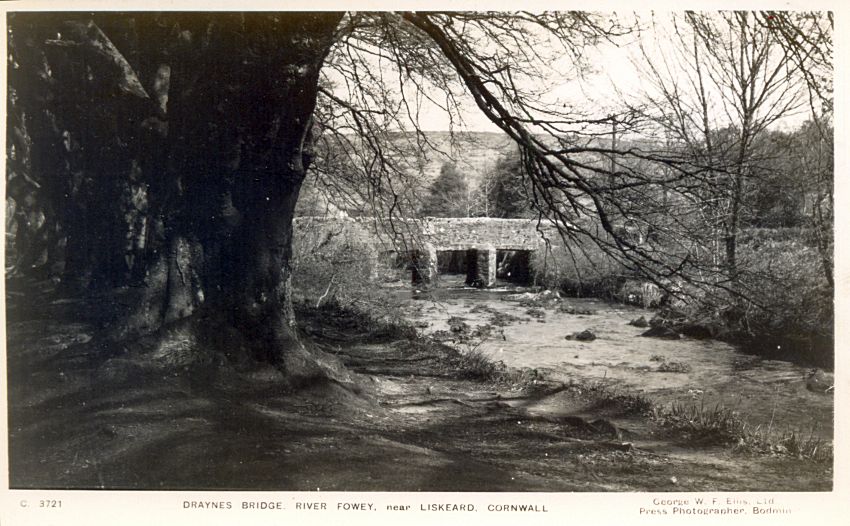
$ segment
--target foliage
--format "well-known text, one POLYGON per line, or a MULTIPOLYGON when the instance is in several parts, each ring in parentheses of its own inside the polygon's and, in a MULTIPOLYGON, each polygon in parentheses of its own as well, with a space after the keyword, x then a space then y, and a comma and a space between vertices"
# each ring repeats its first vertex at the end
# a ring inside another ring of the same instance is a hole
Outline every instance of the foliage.
POLYGON ((419 212, 422 216, 443 217, 469 217, 472 212, 468 184, 464 175, 459 170, 455 164, 445 163, 442 167, 439 175, 429 188, 427 194, 424 198, 419 212))
POLYGON ((322 337, 332 335, 347 341, 362 338, 371 342, 413 340, 417 338, 417 331, 410 323, 394 315, 397 311, 384 303, 376 301, 366 301, 355 304, 342 304, 335 298, 321 304, 318 308, 312 302, 304 301, 298 301, 295 305, 301 324, 309 327, 311 320, 318 319, 320 324, 323 328, 322 337), (333 329, 339 332, 333 334, 333 329))
POLYGON ((706 407, 702 401, 699 405, 694 404, 686 405, 679 403, 673 403, 668 411, 657 411, 655 417, 658 423, 670 431, 679 434, 686 442, 703 445, 729 445, 737 443, 739 439, 746 435, 746 424, 740 420, 734 411, 720 404, 716 405, 712 408, 706 407))
POLYGON ((584 297, 594 297, 615 300, 628 276, 633 274, 624 265, 609 256, 594 243, 588 240, 564 241, 553 239, 548 250, 533 253, 530 262, 537 284, 549 289, 560 290, 571 296, 584 297))
POLYGON ((314 304, 317 309, 325 304, 333 304, 345 308, 357 308, 380 317, 389 316, 399 322, 400 318, 397 302, 373 284, 380 282, 397 280, 401 273, 393 264, 391 255, 376 253, 373 246, 363 240, 368 237, 361 223, 350 219, 330 222, 314 217, 304 217, 295 232, 292 261, 294 292, 299 298, 314 304))
POLYGON ((492 172, 482 182, 482 187, 479 191, 484 195, 485 203, 485 215, 489 217, 506 218, 526 218, 535 216, 533 209, 528 180, 523 172, 524 168, 517 151, 513 153, 501 156, 497 161, 492 172))
POLYGON ((821 256, 817 248, 796 238, 777 241, 758 237, 743 245, 742 255, 752 266, 746 282, 754 298, 764 307, 742 312, 742 323, 753 341, 763 340, 767 343, 791 348, 800 340, 810 342, 798 348, 799 358, 817 363, 831 365, 834 318, 833 289, 822 273, 817 271, 821 264, 821 256))
MULTIPOLYGON (((664 22, 670 25, 669 38, 657 40, 643 47, 643 72, 647 87, 642 101, 631 106, 643 128, 642 134, 664 137, 667 156, 674 154, 700 167, 686 172, 672 162, 662 168, 668 179, 659 191, 637 191, 634 212, 635 221, 648 222, 661 244, 652 243, 661 259, 682 258, 673 274, 700 297, 715 303, 727 302, 748 308, 760 305, 746 286, 741 286, 749 269, 739 253, 741 229, 749 224, 779 223, 799 225, 804 211, 803 200, 816 193, 818 203, 831 202, 827 180, 811 162, 805 170, 789 168, 805 156, 787 147, 786 137, 769 130, 786 117, 805 107, 808 70, 791 66, 800 58, 786 39, 791 18, 781 15, 782 30, 772 22, 774 15, 747 12, 687 13, 664 22), (804 190, 798 182, 806 178, 815 184, 804 190)), ((813 39, 805 41, 806 56, 826 58, 817 65, 820 74, 832 67, 823 52, 830 46, 830 20, 821 13, 797 21, 818 28, 813 39)), ((825 126, 819 126, 821 147, 810 149, 825 160, 830 150, 825 126)), ((830 119, 813 106, 811 118, 822 125, 830 119)), ((808 134, 802 130, 794 133, 801 137, 808 134)), ((823 257, 826 268, 828 258, 824 249, 823 257)))

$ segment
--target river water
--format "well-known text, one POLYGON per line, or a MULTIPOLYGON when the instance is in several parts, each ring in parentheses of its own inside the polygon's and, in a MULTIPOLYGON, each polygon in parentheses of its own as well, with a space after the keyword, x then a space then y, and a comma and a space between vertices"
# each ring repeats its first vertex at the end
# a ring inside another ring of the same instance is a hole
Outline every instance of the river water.
POLYGON ((650 320, 654 311, 594 299, 572 298, 552 299, 547 306, 532 309, 516 300, 523 289, 507 286, 484 290, 463 287, 461 276, 441 276, 441 288, 424 294, 411 289, 397 290, 396 296, 404 299, 404 315, 422 327, 425 334, 450 330, 448 319, 461 317, 472 329, 490 324, 498 317, 504 320, 514 318, 481 343, 479 350, 511 367, 536 369, 547 377, 556 381, 599 382, 626 393, 641 393, 662 406, 675 402, 702 404, 712 408, 719 403, 735 411, 748 423, 779 432, 794 431, 805 436, 811 434, 831 440, 833 433, 833 394, 808 391, 805 384, 810 368, 779 360, 763 360, 725 342, 692 339, 666 340, 640 336, 646 329, 629 325, 629 321, 642 316, 650 320), (565 336, 588 329, 597 336, 593 341, 569 340, 565 336), (681 372, 661 372, 664 363, 681 372))

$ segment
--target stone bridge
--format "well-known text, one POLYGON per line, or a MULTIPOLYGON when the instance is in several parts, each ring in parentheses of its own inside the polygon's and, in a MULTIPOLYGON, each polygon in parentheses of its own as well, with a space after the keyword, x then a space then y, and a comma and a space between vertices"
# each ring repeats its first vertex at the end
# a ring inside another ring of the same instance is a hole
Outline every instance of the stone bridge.
POLYGON ((498 251, 512 251, 524 254, 526 262, 532 253, 546 249, 544 238, 552 240, 558 238, 555 229, 551 224, 525 219, 475 218, 433 218, 396 220, 391 226, 370 219, 300 217, 294 220, 295 238, 309 233, 315 235, 323 231, 346 231, 345 236, 367 246, 376 257, 380 254, 402 254, 407 256, 414 283, 435 284, 439 277, 438 255, 447 252, 462 253, 468 284, 479 287, 490 287, 496 282, 498 251))
POLYGON ((415 252, 414 281, 417 277, 425 283, 433 283, 438 278, 438 252, 465 252, 467 284, 480 287, 489 287, 495 283, 496 277, 498 251, 514 251, 528 254, 545 248, 544 236, 551 238, 555 235, 554 229, 545 226, 535 220, 486 218, 427 218, 421 222, 421 242, 419 250, 415 252))

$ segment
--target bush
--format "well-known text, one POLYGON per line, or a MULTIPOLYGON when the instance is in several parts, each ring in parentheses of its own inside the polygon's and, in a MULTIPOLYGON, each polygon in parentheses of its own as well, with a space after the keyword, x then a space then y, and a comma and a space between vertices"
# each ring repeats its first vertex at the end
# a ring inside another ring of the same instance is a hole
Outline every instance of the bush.
POLYGON ((552 239, 551 251, 540 251, 532 253, 530 261, 535 283, 551 290, 560 290, 568 295, 578 297, 596 297, 604 299, 614 299, 630 273, 621 265, 608 256, 594 243, 588 240, 571 240, 571 250, 566 249, 561 241, 552 239))
POLYGON ((750 301, 734 305, 717 305, 714 309, 720 313, 733 338, 746 343, 750 351, 769 356, 832 369, 833 363, 833 351, 834 315, 833 290, 824 276, 818 251, 800 239, 804 232, 799 229, 759 229, 759 235, 770 232, 762 237, 750 237, 740 248, 742 266, 741 289, 750 301))
POLYGON ((354 220, 327 222, 307 217, 298 219, 306 223, 294 230, 292 269, 292 281, 296 299, 316 308, 328 307, 332 310, 349 310, 360 313, 377 323, 376 328, 382 330, 384 325, 407 325, 401 316, 400 301, 379 287, 374 286, 375 282, 401 277, 400 273, 392 269, 389 255, 384 262, 371 245, 364 241, 368 236, 363 225, 354 220))
POLYGON ((711 337, 742 344, 750 353, 829 369, 833 368, 834 320, 833 291, 824 275, 819 253, 807 240, 808 230, 797 228, 780 229, 749 229, 742 233, 738 250, 740 272, 736 289, 742 297, 734 297, 721 289, 713 291, 684 285, 680 288, 686 301, 679 301, 674 311, 667 308, 661 310, 658 318, 665 325, 688 336, 702 338, 711 337))

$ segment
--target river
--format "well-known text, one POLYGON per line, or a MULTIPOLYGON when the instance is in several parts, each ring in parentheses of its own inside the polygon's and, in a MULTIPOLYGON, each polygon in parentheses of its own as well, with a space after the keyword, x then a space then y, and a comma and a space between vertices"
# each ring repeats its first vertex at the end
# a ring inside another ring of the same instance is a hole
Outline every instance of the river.
POLYGON ((624 393, 641 394, 664 406, 674 402, 702 404, 712 408, 719 404, 736 411, 745 422, 777 432, 794 431, 806 437, 810 434, 832 441, 833 433, 833 394, 808 391, 806 384, 809 368, 784 361, 763 359, 721 341, 692 339, 668 340, 639 336, 647 329, 629 325, 629 321, 642 316, 649 320, 654 314, 653 310, 583 298, 559 298, 550 302, 550 306, 531 310, 516 299, 523 289, 508 285, 485 290, 463 287, 461 276, 441 275, 441 287, 427 294, 408 289, 396 290, 396 296, 404 299, 404 314, 427 334, 450 330, 448 320, 453 317, 462 318, 472 329, 491 324, 495 316, 510 321, 478 346, 483 353, 512 367, 536 369, 550 379, 566 382, 601 382, 624 393), (565 336, 589 329, 597 338, 592 341, 569 340, 565 336), (680 372, 662 372, 658 369, 674 369, 680 372))

